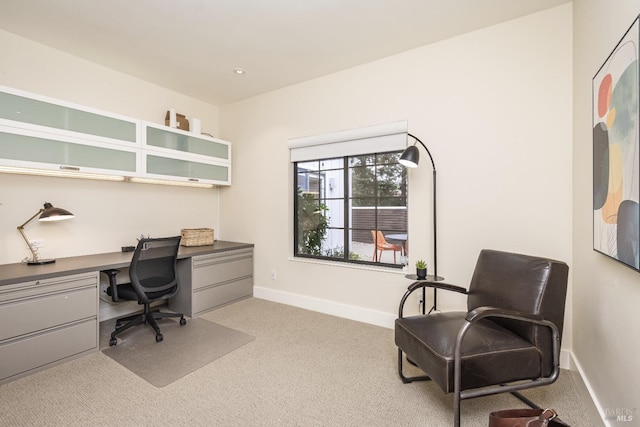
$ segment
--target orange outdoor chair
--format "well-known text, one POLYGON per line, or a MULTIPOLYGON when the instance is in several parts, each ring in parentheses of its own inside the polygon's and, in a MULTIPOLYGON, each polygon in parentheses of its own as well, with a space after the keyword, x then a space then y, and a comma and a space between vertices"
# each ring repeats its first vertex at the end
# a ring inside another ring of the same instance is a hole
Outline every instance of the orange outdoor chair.
POLYGON ((385 238, 382 232, 378 230, 371 230, 372 237, 375 245, 372 258, 373 262, 378 262, 381 258, 383 251, 387 251, 392 250, 394 258, 394 265, 396 262, 396 252, 400 251, 401 255, 403 251, 403 246, 401 245, 388 243, 385 238))

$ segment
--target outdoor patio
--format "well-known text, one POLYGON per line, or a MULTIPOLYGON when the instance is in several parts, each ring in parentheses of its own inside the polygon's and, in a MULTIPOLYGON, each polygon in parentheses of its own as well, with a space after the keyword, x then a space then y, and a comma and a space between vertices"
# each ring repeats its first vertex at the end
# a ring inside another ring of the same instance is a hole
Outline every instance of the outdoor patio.
MULTIPOLYGON (((360 260, 373 261, 374 244, 371 243, 353 242, 352 241, 350 251, 358 255, 360 260)), ((394 264, 394 252, 390 250, 388 251, 383 251, 381 256, 379 257, 378 261, 382 263, 394 264)), ((396 252, 396 264, 403 264, 403 254, 399 252, 396 252)))

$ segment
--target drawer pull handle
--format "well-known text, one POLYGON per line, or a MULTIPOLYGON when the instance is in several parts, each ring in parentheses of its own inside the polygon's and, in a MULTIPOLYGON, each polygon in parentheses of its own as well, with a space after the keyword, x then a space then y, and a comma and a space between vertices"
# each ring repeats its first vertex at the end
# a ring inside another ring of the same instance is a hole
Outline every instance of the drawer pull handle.
POLYGON ((65 166, 60 166, 61 171, 62 170, 79 171, 80 171, 80 169, 79 167, 65 166))

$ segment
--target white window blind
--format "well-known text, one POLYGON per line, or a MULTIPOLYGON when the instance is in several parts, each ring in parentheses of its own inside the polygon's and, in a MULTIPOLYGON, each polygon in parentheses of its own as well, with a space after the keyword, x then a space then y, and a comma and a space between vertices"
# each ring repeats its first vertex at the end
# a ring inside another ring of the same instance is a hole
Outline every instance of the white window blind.
POLYGON ((297 162, 331 158, 402 150, 406 148, 408 127, 406 120, 390 123, 340 131, 319 135, 296 138, 288 140, 288 146, 290 150, 290 162, 297 162))

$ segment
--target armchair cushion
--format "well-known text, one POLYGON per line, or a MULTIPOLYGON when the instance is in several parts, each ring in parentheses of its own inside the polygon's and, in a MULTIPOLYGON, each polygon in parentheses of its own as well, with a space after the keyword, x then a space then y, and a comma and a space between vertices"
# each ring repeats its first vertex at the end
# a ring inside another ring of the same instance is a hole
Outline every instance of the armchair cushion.
MULTIPOLYGON (((541 353, 536 347, 526 340, 489 319, 481 319, 472 325, 462 342, 462 389, 476 388, 528 378, 532 379, 540 377, 541 353)), ((395 339, 396 345, 410 355, 412 361, 429 373, 430 377, 445 393, 454 392, 454 359, 455 341, 451 337, 455 337, 465 321, 466 312, 447 312, 445 313, 434 313, 428 316, 416 316, 397 319, 395 323, 395 339)))

